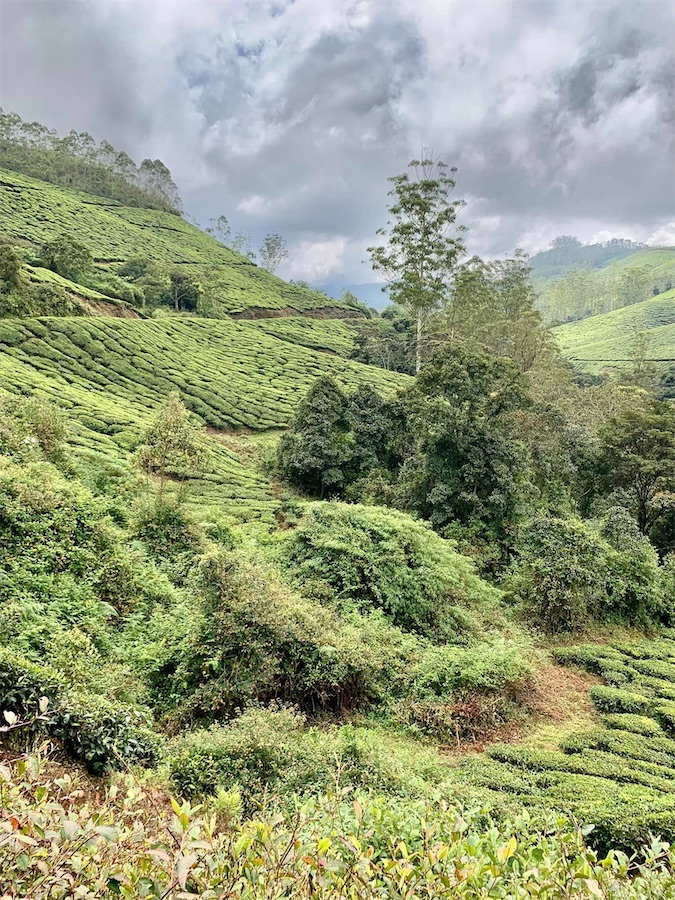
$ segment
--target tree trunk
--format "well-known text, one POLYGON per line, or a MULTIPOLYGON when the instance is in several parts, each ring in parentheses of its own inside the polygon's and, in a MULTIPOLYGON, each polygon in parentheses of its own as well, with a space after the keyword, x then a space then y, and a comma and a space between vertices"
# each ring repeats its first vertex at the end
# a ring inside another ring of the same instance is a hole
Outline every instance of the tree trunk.
POLYGON ((422 364, 421 348, 422 342, 422 312, 421 310, 417 312, 416 335, 416 374, 419 374, 422 364))

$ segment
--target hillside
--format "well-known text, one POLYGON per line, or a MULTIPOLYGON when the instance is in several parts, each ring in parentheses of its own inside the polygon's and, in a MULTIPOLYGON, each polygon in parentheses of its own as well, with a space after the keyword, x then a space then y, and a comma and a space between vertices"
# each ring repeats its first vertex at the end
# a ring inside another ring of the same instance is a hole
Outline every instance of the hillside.
MULTIPOLYGON (((675 364, 675 289, 647 300, 607 313, 560 326, 553 330, 562 353, 578 367, 594 374, 615 368, 624 369, 632 365, 631 351, 634 347, 637 333, 644 332, 647 338, 647 359, 653 361, 657 369, 664 369, 675 364)), ((668 265, 671 261, 667 259, 663 264, 668 265)))
POLYGON ((70 190, 4 169, 0 169, 0 237, 24 244, 37 252, 42 243, 65 233, 85 245, 91 251, 98 271, 113 273, 127 260, 140 254, 198 278, 211 315, 231 315, 249 318, 289 314, 300 311, 309 316, 338 317, 355 313, 345 304, 303 287, 287 283, 255 265, 247 258, 232 251, 179 216, 159 210, 126 206, 114 200, 70 190))
MULTIPOLYGON (((264 432, 285 427, 306 390, 318 375, 331 374, 348 389, 366 381, 387 393, 406 383, 406 377, 339 358, 335 350, 347 346, 347 330, 338 322, 318 322, 290 318, 253 322, 170 318, 144 321, 102 317, 69 319, 71 318, 0 320, 0 384, 5 391, 48 399, 68 410, 75 427, 74 442, 80 453, 113 466, 124 461, 157 407, 172 390, 178 390, 187 405, 211 431, 209 468, 192 487, 192 501, 202 507, 202 514, 212 507, 220 507, 220 514, 238 519, 269 515, 275 504, 268 481, 219 440, 219 434, 240 431, 264 432), (315 348, 331 343, 331 353, 315 348)), ((242 439, 231 445, 242 450, 242 439)))
POLYGON ((605 313, 640 302, 671 290, 675 285, 675 248, 642 248, 597 270, 586 266, 571 268, 561 277, 543 282, 535 278, 535 286, 537 293, 537 305, 547 322, 558 325, 605 313))

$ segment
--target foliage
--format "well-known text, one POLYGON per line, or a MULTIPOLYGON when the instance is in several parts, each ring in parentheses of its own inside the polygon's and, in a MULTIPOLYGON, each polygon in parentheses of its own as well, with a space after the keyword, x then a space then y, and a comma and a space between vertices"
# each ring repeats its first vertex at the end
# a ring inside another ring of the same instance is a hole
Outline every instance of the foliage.
POLYGON ((76 281, 90 269, 93 263, 93 258, 88 248, 71 237, 64 234, 51 241, 46 242, 41 249, 41 256, 42 264, 47 268, 66 278, 76 281))
MULTIPOLYGON (((647 345, 643 356, 647 369, 653 369, 656 377, 665 376, 674 356, 675 338, 675 319, 674 306, 675 290, 671 289, 638 303, 558 327, 553 330, 554 337, 564 357, 571 360, 579 371, 594 374, 614 374, 629 375, 635 368, 635 334, 644 333, 647 345)), ((671 251, 671 265, 675 258, 671 251)))
POLYGON ((414 453, 409 455, 400 474, 398 491, 402 502, 441 529, 455 520, 465 526, 479 525, 494 537, 502 537, 519 514, 527 472, 527 450, 518 438, 511 414, 528 404, 526 384, 511 360, 491 358, 484 353, 460 345, 435 353, 402 399, 406 422, 406 432, 413 444, 414 453))
POLYGON ((354 325, 355 336, 350 358, 388 370, 414 374, 415 364, 412 356, 414 325, 413 319, 399 307, 392 306, 386 308, 381 314, 359 322, 354 325))
POLYGON ((203 441, 199 431, 190 420, 190 414, 182 401, 178 392, 171 392, 167 399, 142 437, 143 442, 137 452, 137 461, 140 468, 147 474, 158 474, 160 481, 160 493, 164 488, 165 481, 169 472, 178 473, 183 478, 197 471, 204 463, 205 451, 203 441))
POLYGON ((241 791, 247 809, 264 795, 290 798, 295 796, 311 795, 337 788, 360 787, 392 794, 411 795, 441 781, 446 768, 436 753, 380 729, 346 726, 338 728, 309 726, 305 717, 289 707, 274 705, 267 707, 250 707, 228 725, 194 732, 177 740, 169 758, 171 776, 179 794, 190 798, 216 794, 219 789, 241 791), (414 756, 416 773, 412 775, 409 764, 414 756))
POLYGON ((288 257, 288 252, 285 240, 281 235, 274 233, 270 233, 265 236, 259 252, 260 264, 263 269, 273 273, 288 257))
POLYGON ((528 371, 543 356, 551 351, 551 334, 543 325, 540 313, 534 308, 535 296, 531 281, 527 257, 518 251, 513 259, 485 262, 474 256, 458 270, 448 303, 447 312, 434 323, 432 342, 438 343, 469 339, 486 348, 497 356, 511 359, 521 371, 528 371))
POLYGON ((155 208, 178 214, 181 203, 169 171, 160 160, 144 159, 139 168, 124 151, 118 151, 105 139, 98 147, 90 134, 72 131, 64 138, 37 122, 25 122, 16 113, 4 113, 0 108, 0 165, 18 172, 99 196, 110 198, 131 206, 155 208))
POLYGON ((641 532, 646 533, 655 524, 659 511, 654 502, 656 495, 661 491, 673 491, 675 487, 675 411, 665 402, 654 401, 644 410, 628 409, 608 421, 601 429, 601 453, 608 482, 611 486, 627 490, 632 497, 635 507, 637 522, 641 532))
POLYGON ((634 525, 619 511, 614 510, 608 516, 601 535, 580 520, 538 516, 520 528, 516 546, 517 556, 510 575, 510 589, 523 600, 527 613, 539 627, 551 632, 580 629, 593 619, 615 619, 641 624, 671 619, 672 612, 665 600, 661 572, 655 550, 649 542, 634 532, 634 525))
MULTIPOLYGON (((215 803, 205 808, 171 801, 172 812, 148 790, 134 783, 132 776, 111 786, 96 806, 77 778, 60 776, 34 757, 3 770, 3 805, 7 813, 6 838, 0 844, 3 889, 11 896, 28 896, 41 900, 67 891, 86 898, 111 893, 123 896, 171 896, 187 892, 202 899, 226 892, 252 900, 292 894, 296 898, 381 897, 407 896, 408 900, 449 896, 479 899, 490 893, 553 900, 563 894, 571 900, 612 896, 640 900, 668 895, 674 889, 667 846, 654 840, 641 863, 615 851, 603 859, 587 848, 581 830, 546 815, 541 834, 533 828, 533 818, 524 814, 497 824, 486 820, 480 809, 462 809, 436 796, 429 800, 399 801, 365 793, 346 793, 309 800, 293 813, 278 815, 264 808, 257 818, 218 827, 215 803)), ((237 807, 233 796, 227 808, 237 807)))
POLYGON ((283 551, 289 568, 295 579, 318 596, 324 597, 338 610, 356 608, 362 611, 381 609, 392 623, 406 630, 437 635, 444 639, 456 639, 472 629, 472 612, 497 601, 499 595, 476 575, 471 562, 457 553, 452 543, 445 541, 428 528, 405 514, 382 508, 332 503, 314 503, 309 508, 299 527, 287 537, 283 551))
POLYGON ((328 492, 339 492, 345 485, 344 467, 348 464, 352 454, 352 448, 349 440, 348 403, 347 397, 332 378, 325 376, 315 381, 297 408, 290 431, 280 440, 277 459, 280 472, 287 480, 321 496, 328 492))
POLYGON ((390 178, 392 203, 388 210, 390 217, 387 227, 378 230, 378 234, 386 239, 386 244, 368 248, 374 270, 382 273, 390 284, 390 296, 393 301, 408 310, 416 322, 415 352, 417 373, 422 365, 424 331, 430 315, 437 309, 447 294, 450 279, 463 248, 460 238, 449 233, 463 202, 450 200, 450 195, 455 186, 454 168, 447 171, 447 165, 439 159, 433 158, 429 150, 423 149, 421 159, 411 161, 409 168, 412 174, 405 173, 390 178))
POLYGON ((337 713, 380 701, 391 690, 397 671, 413 648, 410 640, 378 618, 355 615, 341 619, 317 603, 289 590, 274 571, 259 563, 252 563, 240 552, 215 551, 206 555, 201 562, 200 574, 203 599, 189 636, 177 635, 172 653, 174 694, 182 699, 178 714, 181 719, 200 720, 229 716, 249 701, 287 700, 310 712, 325 710, 337 713))

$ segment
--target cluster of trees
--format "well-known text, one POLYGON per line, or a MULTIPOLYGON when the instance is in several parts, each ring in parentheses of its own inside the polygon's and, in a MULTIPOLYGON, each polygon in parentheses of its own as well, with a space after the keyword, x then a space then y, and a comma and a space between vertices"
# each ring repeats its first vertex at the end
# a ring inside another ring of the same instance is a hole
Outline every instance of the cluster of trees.
MULTIPOLYGON (((535 552, 548 573, 565 558, 570 573, 578 575, 580 547, 595 547, 598 578, 597 547, 608 539, 595 534, 596 523, 611 511, 610 521, 627 520, 620 542, 629 543, 626 560, 642 550, 647 570, 658 568, 657 556, 675 552, 675 409, 645 392, 603 384, 580 388, 563 367, 523 374, 511 359, 496 357, 464 342, 436 350, 409 388, 387 400, 365 385, 349 396, 330 378, 319 378, 299 406, 292 427, 280 442, 276 464, 283 478, 313 496, 392 505, 428 520, 442 535, 455 537, 495 576, 502 577, 518 554, 529 555, 532 572, 533 520, 546 545, 535 552)), ((624 584, 621 603, 614 601, 630 617, 640 603, 625 599, 628 589, 624 584)), ((556 621, 551 611, 545 614, 554 625, 579 622, 568 609, 556 621)), ((539 571, 540 587, 534 591, 544 604, 552 590, 539 571)), ((633 594, 644 573, 634 573, 633 594)), ((660 597, 659 574, 655 574, 655 596, 660 597)), ((573 584, 568 591, 575 598, 579 592, 573 584)))
POLYGON ((167 307, 179 312, 194 312, 201 309, 203 290, 198 278, 185 268, 170 267, 143 256, 132 257, 120 267, 117 273, 96 271, 93 256, 88 248, 68 234, 62 234, 41 246, 38 256, 33 256, 20 248, 9 245, 0 246, 0 316, 40 315, 75 315, 83 313, 79 301, 60 285, 47 283, 33 284, 26 275, 22 264, 29 259, 31 263, 48 269, 68 280, 111 297, 120 299, 140 308, 151 309, 167 307))
POLYGON ((556 323, 574 321, 593 315, 597 315, 640 302, 672 288, 674 281, 672 276, 656 276, 645 266, 636 266, 619 271, 593 271, 588 268, 574 267, 563 277, 540 290, 537 300, 537 305, 546 321, 556 323))
POLYGON ((124 151, 119 151, 104 139, 99 145, 89 133, 72 131, 65 138, 37 122, 26 122, 16 113, 7 113, 0 109, 0 165, 42 180, 122 202, 126 205, 159 209, 180 215, 182 206, 178 191, 169 170, 161 160, 144 159, 138 166, 124 151))
POLYGON ((267 234, 263 240, 257 252, 253 250, 250 234, 245 232, 233 232, 226 216, 221 214, 217 219, 211 218, 208 225, 202 230, 214 237, 221 243, 235 252, 245 256, 254 261, 259 260, 260 267, 270 272, 274 273, 282 263, 288 259, 288 250, 286 241, 280 234, 273 232, 267 234))
POLYGON ((451 346, 458 341, 470 340, 514 361, 521 371, 527 371, 550 348, 551 339, 536 308, 527 257, 520 250, 509 260, 486 262, 476 257, 464 261, 463 228, 455 223, 464 202, 451 197, 455 186, 454 170, 425 150, 421 159, 411 161, 408 172, 391 178, 389 221, 378 233, 384 240, 382 244, 369 248, 373 268, 385 277, 394 307, 360 325, 357 331, 354 358, 404 372, 420 372, 425 359, 439 346, 451 346))
POLYGON ((17 249, 10 245, 0 245, 0 317, 43 315, 77 315, 81 313, 81 305, 59 285, 46 283, 32 283, 26 275, 23 266, 23 257, 17 249))

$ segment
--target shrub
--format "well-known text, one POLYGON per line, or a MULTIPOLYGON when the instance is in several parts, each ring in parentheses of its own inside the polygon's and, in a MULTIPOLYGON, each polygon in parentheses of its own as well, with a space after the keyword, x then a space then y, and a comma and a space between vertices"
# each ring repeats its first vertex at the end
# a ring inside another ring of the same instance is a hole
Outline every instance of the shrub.
POLYGON ((440 781, 447 770, 440 757, 432 750, 388 733, 382 729, 372 730, 350 726, 321 728, 308 726, 304 716, 288 707, 273 703, 270 707, 250 707, 228 725, 194 732, 177 741, 169 757, 169 768, 174 782, 182 795, 192 797, 217 794, 218 789, 240 789, 249 806, 266 794, 292 803, 294 794, 314 794, 337 788, 362 785, 370 789, 410 795, 440 781))
POLYGON ((382 610, 392 623, 406 630, 416 631, 449 640, 464 639, 478 628, 474 615, 497 603, 500 593, 479 578, 471 561, 457 553, 452 543, 442 539, 422 523, 404 514, 387 509, 336 503, 315 503, 310 505, 300 527, 286 537, 283 547, 283 558, 289 570, 303 589, 326 601, 336 609, 382 610))
POLYGON ((589 618, 596 615, 605 593, 603 570, 607 547, 580 520, 548 518, 541 516, 520 528, 516 549, 518 556, 510 578, 510 590, 521 598, 529 615, 533 617, 534 622, 548 632, 572 631, 588 623, 589 618))
POLYGON ((37 711, 40 698, 46 695, 52 708, 56 706, 64 695, 66 690, 66 684, 57 671, 50 667, 33 663, 10 649, 0 648, 0 712, 6 710, 14 712, 21 718, 33 716, 37 711))
POLYGON ((200 565, 199 583, 204 596, 199 613, 199 621, 191 635, 176 648, 177 669, 173 679, 184 697, 178 716, 198 720, 230 715, 247 701, 281 699, 296 703, 305 711, 330 710, 338 713, 382 699, 393 687, 405 660, 416 650, 416 642, 387 623, 382 617, 353 615, 339 620, 335 613, 289 590, 274 572, 238 553, 219 549, 204 555, 200 565))
POLYGON ((620 714, 609 714, 602 717, 603 724, 610 729, 616 729, 625 730, 638 735, 649 737, 662 735, 663 731, 659 724, 650 717, 624 713, 620 714))
POLYGON ((82 693, 70 693, 55 711, 48 731, 61 741, 66 752, 75 759, 83 762, 92 773, 99 774, 118 768, 124 763, 135 762, 153 766, 158 760, 162 743, 160 737, 150 728, 148 716, 136 708, 122 704, 112 702, 101 696, 82 693))
POLYGON ((616 688, 600 685, 591 687, 591 698, 596 708, 601 712, 616 713, 626 713, 640 715, 649 714, 651 705, 647 698, 638 694, 616 688))

